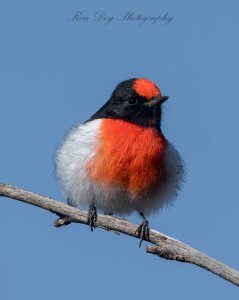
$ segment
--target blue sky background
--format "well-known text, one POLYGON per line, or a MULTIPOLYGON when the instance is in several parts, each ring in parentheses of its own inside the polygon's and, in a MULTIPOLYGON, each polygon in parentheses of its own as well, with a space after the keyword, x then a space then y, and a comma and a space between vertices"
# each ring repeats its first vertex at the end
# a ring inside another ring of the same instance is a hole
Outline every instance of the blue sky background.
MULTIPOLYGON (((238 133, 239 122, 238 85, 239 66, 238 15, 239 6, 237 1, 175 1, 102 1, 20 1, 2 0, 0 6, 1 45, 0 50, 0 99, 1 107, 0 130, 0 181, 21 187, 65 201, 58 188, 54 172, 54 154, 59 143, 72 126, 85 120, 103 104, 119 81, 133 77, 145 77, 155 81, 170 99, 164 106, 163 130, 168 139, 175 144, 184 158, 187 168, 187 181, 175 204, 149 220, 151 227, 191 245, 237 269, 239 264, 238 212, 239 208, 238 191, 239 148, 238 133), (92 17, 97 10, 103 10, 108 15, 118 17, 124 10, 131 10, 138 14, 154 16, 168 12, 175 19, 166 26, 160 23, 140 25, 136 22, 113 22, 107 26, 100 22, 93 22, 92 17), (75 10, 85 10, 91 17, 90 21, 84 23, 67 21, 75 10)), ((8 300, 93 299, 148 299, 152 298, 169 299, 238 299, 238 288, 214 275, 195 266, 160 259, 144 252, 144 245, 139 249, 137 240, 124 236, 119 236, 99 230, 91 233, 88 227, 74 224, 56 230, 52 225, 55 216, 45 211, 13 200, 1 198, 0 221, 0 299, 8 300)), ((130 220, 136 223, 141 222, 137 215, 131 215, 130 220)))

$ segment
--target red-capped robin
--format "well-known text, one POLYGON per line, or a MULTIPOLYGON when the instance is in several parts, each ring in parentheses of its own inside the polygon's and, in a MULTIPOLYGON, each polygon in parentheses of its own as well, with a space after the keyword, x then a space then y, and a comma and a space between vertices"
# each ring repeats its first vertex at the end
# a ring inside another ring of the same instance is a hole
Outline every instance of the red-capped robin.
POLYGON ((84 123, 75 127, 66 138, 58 149, 56 157, 56 170, 61 184, 65 192, 70 205, 81 208, 89 207, 88 222, 92 231, 97 215, 97 208, 108 214, 128 214, 134 211, 139 212, 143 219, 137 230, 137 234, 142 239, 149 240, 149 229, 146 215, 157 211, 165 204, 170 203, 176 196, 180 188, 183 178, 183 164, 179 154, 171 143, 166 139, 161 130, 161 106, 169 97, 162 96, 160 90, 152 81, 141 78, 134 78, 119 83, 116 87, 108 101, 92 116, 84 123))

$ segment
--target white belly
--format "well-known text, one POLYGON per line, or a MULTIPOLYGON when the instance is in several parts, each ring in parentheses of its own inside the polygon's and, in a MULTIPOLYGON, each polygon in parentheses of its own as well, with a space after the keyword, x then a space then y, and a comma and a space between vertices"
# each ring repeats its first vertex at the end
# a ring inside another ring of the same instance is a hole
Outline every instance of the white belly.
POLYGON ((98 143, 99 130, 102 120, 93 120, 77 127, 73 129, 58 149, 56 156, 56 172, 62 187, 66 195, 70 205, 82 208, 87 208, 94 203, 97 208, 109 213, 128 214, 135 210, 146 214, 158 211, 163 205, 171 202, 176 197, 181 185, 184 176, 182 161, 179 154, 171 143, 168 143, 165 154, 164 165, 167 176, 167 180, 155 191, 153 195, 146 197, 133 196, 121 187, 116 187, 112 188, 106 187, 99 183, 93 182, 89 179, 88 175, 85 169, 85 165, 94 157, 96 148, 98 143))

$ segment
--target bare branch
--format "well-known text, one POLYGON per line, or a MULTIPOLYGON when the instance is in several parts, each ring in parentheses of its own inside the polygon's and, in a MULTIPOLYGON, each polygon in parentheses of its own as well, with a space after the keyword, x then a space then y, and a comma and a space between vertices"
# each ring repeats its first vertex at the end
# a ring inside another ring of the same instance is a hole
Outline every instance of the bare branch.
MULTIPOLYGON (((146 251, 166 259, 175 260, 194 264, 209 271, 238 286, 239 286, 239 272, 195 249, 179 241, 154 230, 150 230, 150 242, 157 246, 147 246, 146 251)), ((11 198, 42 208, 58 215, 60 218, 54 222, 54 226, 59 227, 73 222, 87 225, 87 213, 58 201, 52 199, 48 197, 29 192, 6 184, 0 184, 0 196, 11 198)), ((98 215, 95 226, 111 232, 122 233, 137 238, 136 233, 137 226, 123 219, 109 216, 98 215)))

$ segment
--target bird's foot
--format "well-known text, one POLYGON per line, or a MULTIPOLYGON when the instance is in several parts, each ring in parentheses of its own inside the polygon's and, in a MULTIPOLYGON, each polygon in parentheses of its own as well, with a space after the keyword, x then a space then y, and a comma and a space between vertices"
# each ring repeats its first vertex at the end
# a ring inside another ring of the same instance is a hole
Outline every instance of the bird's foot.
POLYGON ((95 204, 92 204, 89 209, 88 213, 88 217, 87 222, 89 225, 92 232, 95 228, 95 223, 97 219, 97 211, 95 206, 93 205, 95 204))
POLYGON ((143 216, 143 221, 138 227, 135 233, 135 235, 136 233, 139 239, 140 237, 140 241, 139 246, 140 247, 143 241, 143 240, 150 241, 149 232, 150 230, 148 224, 149 224, 147 219, 143 216))

